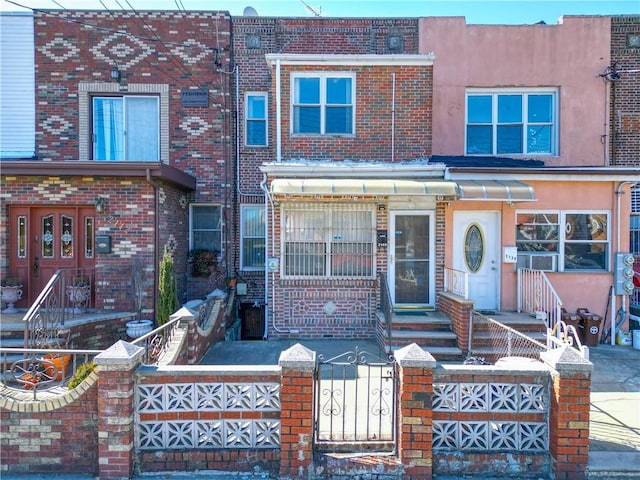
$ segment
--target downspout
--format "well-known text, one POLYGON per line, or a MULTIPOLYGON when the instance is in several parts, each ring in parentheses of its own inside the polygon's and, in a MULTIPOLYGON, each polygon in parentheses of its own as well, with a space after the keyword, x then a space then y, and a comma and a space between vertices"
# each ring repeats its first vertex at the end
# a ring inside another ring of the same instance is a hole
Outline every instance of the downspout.
MULTIPOLYGON (((622 190, 623 186, 628 184, 632 186, 638 183, 633 181, 624 181, 619 183, 615 191, 616 199, 616 252, 620 252, 621 244, 621 239, 620 235, 621 229, 620 223, 621 215, 621 197, 623 194, 622 190)), ((617 311, 615 299, 612 299, 611 304, 611 346, 615 345, 615 325, 617 316, 616 311, 617 311)), ((626 312, 626 295, 621 295, 621 309, 626 312)))
MULTIPOLYGON (((265 256, 268 258, 265 258, 265 295, 264 299, 265 305, 265 329, 263 335, 263 339, 267 339, 268 333, 269 307, 270 309, 269 294, 269 284, 272 283, 271 291, 275 291, 275 273, 271 271, 271 279, 269 276, 270 272, 267 264, 266 263, 269 257, 269 245, 275 245, 275 221, 273 200, 268 190, 267 183, 267 177, 264 173, 263 180, 260 185, 265 194, 265 212, 270 213, 271 221, 271 232, 272 238, 270 244, 269 239, 269 220, 265 221, 265 256), (269 211, 269 205, 271 208, 269 211)), ((290 331, 278 328, 275 322, 275 313, 273 313, 272 325, 274 330, 279 333, 290 333, 290 331)))
POLYGON ((393 163, 395 159, 395 99, 396 79, 396 75, 394 71, 392 74, 392 93, 391 116, 391 162, 393 163))
MULTIPOLYGON (((281 123, 281 68, 280 59, 276 59, 276 93, 275 91, 276 98, 276 158, 277 162, 281 162, 282 158, 281 145, 281 138, 282 134, 281 123)), ((265 191, 268 197, 268 193, 266 189, 265 191)))
POLYGON ((154 258, 153 262, 154 266, 154 271, 152 289, 152 297, 154 317, 155 319, 157 302, 157 286, 159 267, 159 258, 158 260, 159 247, 159 194, 158 196, 159 186, 151 177, 151 173, 150 169, 146 169, 146 180, 152 187, 154 191, 154 202, 155 206, 154 225, 154 258))

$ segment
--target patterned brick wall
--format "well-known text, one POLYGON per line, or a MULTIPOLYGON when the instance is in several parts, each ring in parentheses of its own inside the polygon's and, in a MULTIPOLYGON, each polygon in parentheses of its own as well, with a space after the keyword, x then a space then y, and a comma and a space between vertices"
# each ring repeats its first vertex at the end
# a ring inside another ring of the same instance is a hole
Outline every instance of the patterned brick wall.
POLYGON ((640 166, 640 20, 640 16, 612 16, 611 45, 611 63, 617 62, 620 72, 620 78, 610 83, 611 89, 610 103, 611 107, 610 114, 610 132, 611 164, 616 165, 640 166))

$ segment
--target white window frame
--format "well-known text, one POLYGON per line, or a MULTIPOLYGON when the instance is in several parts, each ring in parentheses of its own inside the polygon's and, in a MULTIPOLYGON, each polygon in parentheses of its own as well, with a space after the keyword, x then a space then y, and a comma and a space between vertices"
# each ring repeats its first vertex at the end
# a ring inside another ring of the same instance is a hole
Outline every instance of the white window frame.
POLYGON ((193 225, 194 209, 200 207, 215 207, 219 209, 219 222, 217 226, 213 228, 208 228, 198 229, 198 231, 206 231, 219 232, 220 244, 218 247, 212 245, 211 248, 205 248, 205 250, 213 251, 217 251, 220 257, 221 256, 224 248, 224 240, 223 232, 224 227, 222 207, 220 204, 210 203, 194 203, 190 204, 189 217, 189 240, 190 250, 199 249, 203 249, 202 246, 194 246, 194 234, 195 230, 193 225))
POLYGON ((266 210, 264 205, 252 204, 246 204, 240 206, 240 268, 244 271, 264 271, 266 263, 266 248, 263 249, 263 259, 265 262, 264 266, 245 265, 245 239, 257 239, 262 238, 264 242, 263 245, 266 247, 266 210), (264 228, 262 236, 250 236, 245 233, 245 221, 244 223, 245 213, 248 209, 261 209, 264 213, 264 228))
POLYGON ((376 215, 375 204, 328 204, 296 203, 283 206, 281 232, 281 260, 280 265, 282 278, 292 279, 329 278, 333 279, 346 278, 371 279, 375 278, 376 252, 376 215), (364 241, 343 242, 341 236, 332 226, 334 212, 351 212, 369 213, 371 222, 362 230, 368 238, 364 241), (314 268, 313 256, 321 257, 323 261, 314 266, 320 266, 324 274, 305 274, 298 271, 291 274, 286 273, 289 270, 287 244, 297 245, 304 247, 305 243, 312 248, 319 245, 324 245, 324 252, 315 254, 311 251, 306 258, 302 256, 297 257, 308 266, 302 268, 314 268), (289 214, 294 211, 303 214, 312 213, 319 217, 324 217, 324 222, 320 225, 314 226, 313 233, 314 237, 313 241, 290 241, 290 235, 300 234, 305 235, 304 228, 297 228, 290 234, 287 225, 289 214), (346 255, 348 259, 365 258, 365 262, 352 267, 345 267, 344 263, 337 267, 333 265, 333 261, 340 261, 339 257, 346 255), (349 245, 370 246, 370 253, 364 251, 358 255, 357 248, 352 252, 343 253, 340 248, 332 249, 333 245, 349 245), (338 272, 333 272, 336 268, 361 270, 366 274, 347 274, 343 275, 338 272), (369 255, 370 264, 366 262, 367 255, 369 255))
POLYGON ((516 223, 515 228, 518 229, 518 216, 530 214, 535 215, 553 214, 558 216, 558 232, 557 251, 538 252, 534 252, 523 250, 518 250, 518 256, 524 256, 547 255, 556 257, 555 265, 558 272, 576 273, 611 272, 611 250, 612 246, 611 233, 611 212, 607 210, 517 210, 515 217, 516 223), (606 235, 606 241, 598 240, 572 241, 567 238, 567 215, 605 215, 607 224, 606 235), (604 268, 578 269, 567 269, 565 258, 565 246, 568 244, 577 244, 575 243, 597 244, 601 244, 605 245, 605 264, 604 268))
POLYGON ((468 88, 465 93, 465 107, 464 150, 466 155, 491 156, 557 156, 559 149, 558 142, 559 120, 559 89, 551 87, 536 88, 468 88), (522 118, 518 125, 522 125, 523 133, 523 151, 519 153, 497 153, 498 147, 498 99, 500 95, 521 95, 523 99, 522 118), (528 122, 528 102, 523 100, 530 95, 552 95, 552 111, 550 152, 527 152, 528 142, 527 138, 528 126, 537 124, 528 122), (488 153, 468 153, 468 129, 469 125, 468 118, 469 112, 468 101, 470 96, 492 96, 491 124, 470 124, 474 125, 486 125, 492 127, 492 151, 488 153))
POLYGON ((268 119, 268 94, 264 92, 246 92, 244 102, 244 145, 248 147, 267 147, 269 144, 268 119), (257 144, 249 143, 249 122, 259 122, 264 123, 265 137, 265 142, 262 144, 257 144), (265 106, 264 118, 251 118, 249 115, 249 99, 252 97, 260 97, 264 98, 265 106))
POLYGON ((296 72, 291 74, 290 80, 291 90, 290 98, 291 102, 290 109, 290 134, 293 136, 326 136, 349 137, 355 137, 356 131, 356 74, 348 72, 296 72), (350 107, 352 112, 351 133, 326 133, 326 109, 328 105, 326 101, 326 80, 331 78, 347 78, 351 79, 351 104, 339 104, 343 107, 350 107), (296 78, 319 78, 320 82, 320 103, 316 105, 320 108, 320 132, 313 133, 309 132, 295 132, 295 108, 301 106, 309 106, 317 104, 299 104, 295 103, 295 82, 296 78))

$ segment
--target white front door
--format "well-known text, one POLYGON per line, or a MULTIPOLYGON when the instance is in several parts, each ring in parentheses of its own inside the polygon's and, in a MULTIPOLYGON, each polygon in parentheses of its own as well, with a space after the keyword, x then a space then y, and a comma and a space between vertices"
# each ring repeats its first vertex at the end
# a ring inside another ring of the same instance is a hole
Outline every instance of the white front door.
POLYGON ((455 211, 454 216, 454 245, 453 268, 468 273, 469 300, 474 301, 476 310, 495 310, 499 308, 500 278, 500 213, 496 211, 455 211))
POLYGON ((390 211, 388 260, 389 280, 389 289, 394 306, 399 307, 419 306, 435 306, 434 258, 435 242, 434 213, 426 211, 390 211))

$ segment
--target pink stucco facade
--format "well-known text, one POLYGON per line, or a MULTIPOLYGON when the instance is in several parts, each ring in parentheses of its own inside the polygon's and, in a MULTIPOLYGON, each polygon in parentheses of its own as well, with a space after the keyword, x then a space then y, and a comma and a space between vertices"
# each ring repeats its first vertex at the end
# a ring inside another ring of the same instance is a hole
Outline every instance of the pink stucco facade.
POLYGON ((608 134, 606 127, 608 90, 600 75, 610 63, 610 17, 592 16, 562 17, 557 25, 467 25, 464 17, 426 17, 420 19, 420 53, 435 52, 433 76, 433 155, 463 155, 465 146, 465 89, 471 87, 529 87, 555 87, 559 89, 560 120, 558 155, 541 157, 548 166, 608 166, 607 149, 603 136, 608 134))

